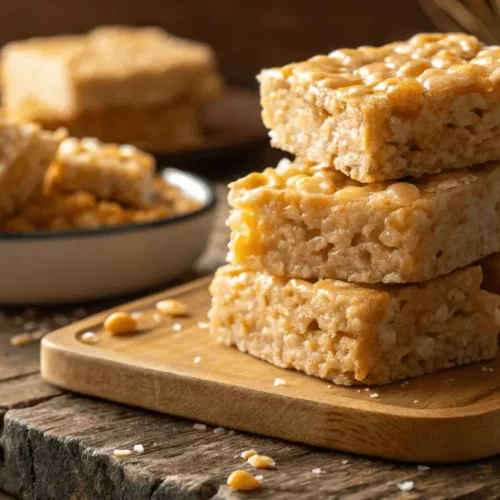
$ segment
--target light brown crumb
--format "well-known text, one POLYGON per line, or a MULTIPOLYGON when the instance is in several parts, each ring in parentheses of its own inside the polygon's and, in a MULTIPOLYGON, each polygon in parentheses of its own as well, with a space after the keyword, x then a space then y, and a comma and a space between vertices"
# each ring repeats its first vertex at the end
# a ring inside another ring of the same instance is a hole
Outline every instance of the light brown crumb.
POLYGON ((371 393, 370 396, 372 398, 378 398, 380 397, 378 393, 374 392, 375 393, 371 393))
POLYGON ((344 465, 348 464, 348 460, 347 459, 343 459, 345 460, 342 460, 342 464, 344 465))
POLYGON ((253 456, 257 455, 257 453, 254 449, 250 449, 250 450, 243 451, 240 455, 244 460, 247 460, 253 456))
POLYGON ((326 472, 320 468, 313 468, 311 472, 314 474, 322 474, 326 472))
POLYGON ((334 385, 331 384, 327 385, 328 390, 329 389, 332 389, 334 387, 332 386, 334 385))
POLYGON ((195 364, 199 364, 201 362, 201 358, 202 357, 199 356, 195 357, 193 361, 195 364))
POLYGON ((419 400, 414 400, 413 403, 415 404, 419 403, 419 400))
POLYGON ((172 328, 173 331, 178 332, 182 330, 183 328, 181 323, 174 323, 171 328, 172 328))
POLYGON ((130 313, 131 317, 136 320, 138 320, 143 316, 143 312, 139 311, 132 311, 134 312, 130 313))
POLYGON ((10 338, 10 345, 13 346, 22 346, 27 344, 31 342, 32 340, 31 335, 27 333, 23 333, 15 335, 14 336, 10 338))
POLYGON ((91 331, 87 331, 87 332, 82 333, 79 338, 81 342, 82 342, 86 344, 93 344, 98 343, 100 339, 98 335, 91 331))
POLYGON ((141 444, 135 444, 133 448, 136 453, 139 454, 143 454, 145 450, 144 451, 144 446, 141 444))
POLYGON ((128 335, 136 332, 137 326, 137 322, 129 313, 125 312, 116 312, 107 317, 104 323, 104 327, 107 332, 114 336, 128 335))
POLYGON ((153 320, 157 323, 161 323, 163 319, 161 315, 157 313, 154 313, 153 316, 153 320))
POLYGON ((218 427, 213 430, 213 432, 216 434, 221 434, 225 432, 226 430, 226 429, 222 427, 218 427))
POLYGON ((285 386, 287 383, 284 379, 280 378, 276 378, 274 381, 274 386, 276 387, 281 386, 285 386))
POLYGON ((232 488, 236 490, 245 491, 249 491, 257 489, 261 486, 261 482, 255 477, 246 471, 242 470, 236 470, 228 477, 227 481, 227 485, 232 488))
POLYGON ((257 475, 256 474, 255 478, 260 481, 262 481, 264 478, 265 477, 261 474, 257 475))
POLYGON ((206 322, 200 322, 202 321, 198 322, 198 327, 201 329, 207 329, 209 328, 209 324, 206 322))
POLYGON ((427 471, 431 470, 431 467, 424 465, 418 465, 417 468, 417 470, 422 472, 423 471, 427 471))
POLYGON ((195 423, 194 425, 193 423, 193 428, 197 430, 204 431, 208 430, 207 429, 207 425, 200 423, 195 423))
POLYGON ((128 449, 115 449, 113 453, 114 453, 114 456, 119 457, 127 457, 131 455, 132 453, 132 451, 128 449))
POLYGON ((163 314, 171 316, 183 316, 187 314, 187 306, 182 302, 178 300, 174 299, 164 299, 166 300, 161 300, 156 303, 156 308, 163 314))
POLYGON ((274 468, 276 464, 274 460, 270 457, 262 455, 254 454, 256 455, 251 456, 247 461, 251 466, 257 469, 267 469, 274 468))

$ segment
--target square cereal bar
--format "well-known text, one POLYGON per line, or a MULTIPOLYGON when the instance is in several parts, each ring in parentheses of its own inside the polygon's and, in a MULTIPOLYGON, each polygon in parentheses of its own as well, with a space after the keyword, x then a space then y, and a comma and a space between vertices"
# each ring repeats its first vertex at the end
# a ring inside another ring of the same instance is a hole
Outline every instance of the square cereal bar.
POLYGON ((399 182, 388 182, 363 185, 332 169, 298 160, 294 163, 283 159, 276 170, 268 168, 262 173, 253 173, 231 184, 229 200, 233 208, 228 223, 232 231, 229 261, 256 270, 265 270, 276 275, 308 279, 329 278, 366 283, 398 283, 426 281, 472 263, 489 254, 500 250, 500 163, 487 164, 475 168, 424 176, 399 182))
POLYGON ((68 138, 61 144, 55 161, 50 167, 45 180, 46 190, 64 193, 70 193, 78 191, 87 191, 101 199, 114 200, 124 204, 139 207, 145 205, 149 200, 152 192, 155 169, 155 161, 153 156, 129 145, 105 144, 94 138, 84 138, 80 140, 75 138, 68 138))
POLYGON ((359 285, 330 280, 321 280, 314 283, 298 279, 285 279, 268 274, 245 270, 236 266, 226 266, 219 269, 211 285, 212 308, 209 314, 211 334, 220 341, 283 368, 291 368, 340 384, 383 384, 437 371, 454 366, 493 358, 497 352, 497 338, 500 327, 499 311, 500 297, 480 289, 481 271, 479 267, 470 267, 422 284, 405 286, 359 285))
POLYGON ((312 161, 326 163, 359 181, 367 183, 456 169, 500 158, 500 46, 486 47, 474 37, 463 34, 419 34, 404 42, 398 42, 378 47, 361 47, 357 49, 343 49, 299 63, 262 71, 260 76, 263 119, 270 132, 273 145, 312 161))
POLYGON ((42 185, 45 173, 53 159, 61 142, 66 135, 66 131, 60 130, 53 132, 43 130, 36 124, 21 124, 10 122, 0 118, 0 220, 16 212, 42 185))
POLYGON ((21 120, 33 120, 41 123, 62 122, 78 119, 83 115, 107 108, 147 108, 158 105, 175 104, 177 100, 188 96, 201 102, 217 95, 220 89, 220 79, 216 71, 214 51, 207 45, 173 36, 158 28, 139 28, 113 26, 98 28, 84 35, 62 36, 31 39, 7 44, 2 53, 3 100, 8 115, 21 120))

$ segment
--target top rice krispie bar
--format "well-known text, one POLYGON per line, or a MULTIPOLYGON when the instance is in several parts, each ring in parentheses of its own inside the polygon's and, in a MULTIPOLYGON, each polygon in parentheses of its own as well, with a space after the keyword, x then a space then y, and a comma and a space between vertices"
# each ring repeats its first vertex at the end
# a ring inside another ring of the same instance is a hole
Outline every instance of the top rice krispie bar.
POLYGON ((137 28, 118 26, 96 28, 88 34, 39 38, 10 43, 2 50, 2 69, 3 99, 8 115, 16 119, 39 121, 70 120, 88 111, 114 107, 129 107, 131 102, 136 107, 167 104, 187 95, 202 101, 218 93, 221 80, 216 72, 215 55, 210 46, 171 35, 158 28, 137 28))
POLYGON ((452 34, 419 34, 404 42, 397 42, 379 47, 360 47, 356 49, 342 49, 298 63, 262 71, 259 76, 264 123, 270 130, 273 145, 310 160, 329 164, 354 179, 367 183, 456 169, 500 158, 500 47, 484 45, 471 35, 452 34))

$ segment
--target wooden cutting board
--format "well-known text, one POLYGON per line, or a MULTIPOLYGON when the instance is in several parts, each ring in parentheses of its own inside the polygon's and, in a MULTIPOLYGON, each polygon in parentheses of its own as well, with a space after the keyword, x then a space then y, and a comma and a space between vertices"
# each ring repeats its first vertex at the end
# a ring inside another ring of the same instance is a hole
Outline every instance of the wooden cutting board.
POLYGON ((205 325, 210 299, 208 291, 209 277, 126 305, 115 310, 141 311, 143 332, 132 336, 117 338, 102 332, 102 324, 109 312, 99 314, 58 330, 43 339, 41 355, 42 376, 50 383, 77 392, 179 416, 210 424, 338 450, 414 462, 460 462, 500 453, 500 360, 451 370, 412 380, 406 387, 398 383, 368 390, 352 387, 331 386, 327 382, 289 370, 280 369, 236 350, 216 344, 210 337, 205 325), (160 298, 177 297, 188 305, 189 317, 172 319, 155 317, 155 304, 160 298), (100 341, 92 346, 82 343, 78 336, 89 329, 100 335, 100 341), (287 385, 274 387, 275 378, 285 379, 287 385))

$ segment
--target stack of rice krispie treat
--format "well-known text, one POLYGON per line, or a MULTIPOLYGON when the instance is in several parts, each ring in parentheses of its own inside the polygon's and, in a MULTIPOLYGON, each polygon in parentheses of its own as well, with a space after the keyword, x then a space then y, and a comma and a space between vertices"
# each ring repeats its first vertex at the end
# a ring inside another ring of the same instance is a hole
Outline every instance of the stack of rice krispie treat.
POLYGON ((211 334, 221 341, 281 367, 292 368, 341 384, 381 384, 412 377, 454 366, 493 358, 497 354, 500 325, 500 297, 481 289, 482 271, 475 261, 500 250, 500 48, 483 46, 476 38, 460 34, 425 34, 377 48, 344 49, 300 63, 263 71, 259 76, 264 123, 271 131, 272 144, 298 156, 294 161, 282 160, 277 168, 251 174, 232 184, 229 199, 232 208, 229 264, 218 271, 212 285, 211 334))

